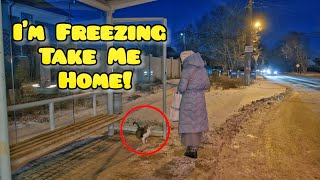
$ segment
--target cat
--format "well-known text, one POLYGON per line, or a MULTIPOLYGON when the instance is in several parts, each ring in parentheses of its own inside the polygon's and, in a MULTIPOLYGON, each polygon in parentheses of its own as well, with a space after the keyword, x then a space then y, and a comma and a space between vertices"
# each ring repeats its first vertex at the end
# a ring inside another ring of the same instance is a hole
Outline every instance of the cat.
POLYGON ((133 121, 133 125, 136 124, 138 128, 137 127, 136 133, 136 137, 139 139, 141 139, 143 144, 145 144, 147 142, 146 138, 150 136, 151 132, 151 128, 147 125, 143 127, 140 127, 138 123, 134 122, 133 121))

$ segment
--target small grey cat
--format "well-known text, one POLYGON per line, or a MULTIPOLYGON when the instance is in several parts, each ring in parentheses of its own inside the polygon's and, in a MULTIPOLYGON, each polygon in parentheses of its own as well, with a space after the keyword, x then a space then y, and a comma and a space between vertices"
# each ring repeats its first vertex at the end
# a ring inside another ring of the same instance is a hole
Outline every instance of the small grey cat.
POLYGON ((151 128, 147 125, 143 127, 140 127, 138 123, 134 122, 133 121, 133 125, 136 124, 138 128, 137 128, 136 132, 136 136, 139 140, 140 138, 144 144, 147 142, 146 138, 150 136, 151 132, 151 128))

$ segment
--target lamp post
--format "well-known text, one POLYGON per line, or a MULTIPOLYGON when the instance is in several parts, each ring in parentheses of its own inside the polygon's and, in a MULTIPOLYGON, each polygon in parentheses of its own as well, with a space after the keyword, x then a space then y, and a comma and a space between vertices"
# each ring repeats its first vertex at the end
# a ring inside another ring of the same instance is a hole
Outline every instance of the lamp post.
POLYGON ((185 37, 185 33, 180 33, 180 35, 183 39, 184 52, 185 50, 186 52, 186 46, 185 37))
MULTIPOLYGON (((262 25, 260 21, 256 21, 254 24, 255 33, 255 37, 253 41, 254 44, 259 44, 260 40, 259 42, 260 36, 259 38, 259 33, 262 29, 262 25)), ((254 53, 253 57, 255 62, 254 66, 255 72, 257 69, 257 62, 260 55, 260 52, 256 52, 258 51, 258 47, 255 47, 254 49, 254 53)))

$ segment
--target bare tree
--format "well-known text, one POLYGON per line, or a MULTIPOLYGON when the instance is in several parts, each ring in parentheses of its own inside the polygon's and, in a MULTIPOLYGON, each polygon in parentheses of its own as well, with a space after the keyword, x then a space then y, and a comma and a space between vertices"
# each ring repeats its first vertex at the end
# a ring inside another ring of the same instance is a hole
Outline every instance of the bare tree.
MULTIPOLYGON (((209 13, 202 17, 196 24, 196 26, 190 25, 184 28, 173 37, 179 37, 177 44, 178 50, 183 50, 184 45, 180 33, 185 34, 185 41, 187 50, 192 50, 200 52, 208 64, 221 66, 225 69, 229 69, 229 70, 242 68, 244 65, 244 54, 246 38, 246 25, 245 21, 246 13, 245 9, 242 4, 231 0, 230 3, 226 3, 226 4, 215 8, 209 13)), ((253 45, 255 50, 253 54, 258 54, 262 55, 261 34, 253 31, 254 40, 253 45)))
POLYGON ((301 35, 301 34, 294 32, 290 32, 285 38, 282 45, 281 51, 284 56, 286 60, 290 60, 292 61, 288 64, 292 65, 299 64, 301 67, 303 72, 306 72, 307 70, 308 59, 307 56, 306 42, 303 39, 301 35))
POLYGON ((244 14, 243 8, 241 8, 237 5, 225 5, 214 9, 208 14, 203 17, 197 23, 197 28, 191 25, 185 28, 186 42, 186 47, 193 50, 198 51, 202 54, 209 64, 218 65, 223 66, 224 69, 235 69, 243 64, 245 43, 244 14))

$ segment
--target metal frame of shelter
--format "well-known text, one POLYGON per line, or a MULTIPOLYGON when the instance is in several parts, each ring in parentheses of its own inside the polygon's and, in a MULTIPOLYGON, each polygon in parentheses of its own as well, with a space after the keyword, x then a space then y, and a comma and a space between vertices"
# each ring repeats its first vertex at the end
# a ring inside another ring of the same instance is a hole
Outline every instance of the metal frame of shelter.
MULTIPOLYGON (((166 94, 167 78, 166 74, 167 74, 166 68, 167 52, 167 46, 166 42, 163 42, 163 46, 162 67, 162 73, 163 91, 163 111, 166 115, 166 94)), ((127 22, 151 22, 160 21, 166 28, 167 26, 167 19, 163 18, 114 18, 113 21, 114 22, 122 23, 127 22)), ((165 139, 167 135, 167 133, 166 128, 167 130, 165 119, 163 122, 163 138, 165 139)))
POLYGON ((3 47, 3 28, 2 9, 2 5, 0 0, 0 179, 6 180, 10 180, 11 178, 11 174, 10 153, 9 145, 8 124, 7 103, 6 91, 5 72, 4 48, 3 47))
MULTIPOLYGON (((167 19, 165 18, 160 17, 148 18, 113 18, 113 14, 115 10, 124 8, 154 1, 156 0, 78 0, 81 2, 106 12, 107 16, 106 17, 106 23, 109 24, 119 23, 142 22, 161 22, 166 28, 167 26, 167 19)), ((166 68, 167 46, 167 42, 165 40, 163 43, 162 67, 162 71, 163 93, 163 112, 166 113, 166 87, 167 83, 166 68)), ((112 92, 108 92, 108 112, 109 114, 113 114, 113 94, 112 92)), ((166 123, 167 122, 163 121, 163 138, 166 138, 167 134, 166 133, 166 123)), ((113 45, 113 42, 107 42, 107 49, 113 45)), ((113 68, 109 66, 108 72, 113 72, 113 68)))
MULTIPOLYGON (((5 67, 3 41, 3 24, 1 4, 1 0, 0 1, 0 179, 7 180, 11 180, 11 174, 10 151, 9 145, 8 124, 8 113, 6 89, 5 76, 5 67)), ((107 16, 107 24, 112 24, 116 22, 128 22, 126 23, 135 22, 161 22, 167 28, 167 19, 159 17, 155 18, 113 18, 113 14, 115 10, 146 3, 151 2, 156 0, 78 0, 78 1, 106 12, 107 16)), ((167 82, 166 69, 167 44, 163 41, 162 71, 163 93, 163 112, 166 113, 166 88, 167 82)), ((108 113, 113 115, 113 93, 109 91, 108 96, 108 113)), ((163 138, 166 138, 167 134, 166 127, 166 123, 164 119, 163 124, 163 138)), ((46 102, 35 102, 27 105, 37 106, 42 103, 48 103, 46 102)), ((113 45, 113 42, 107 42, 107 49, 113 45)), ((108 72, 112 72, 113 70, 111 66, 108 70, 108 72)), ((14 109, 20 107, 10 107, 9 110, 13 108, 14 109)), ((74 98, 73 96, 68 98, 74 98)))

